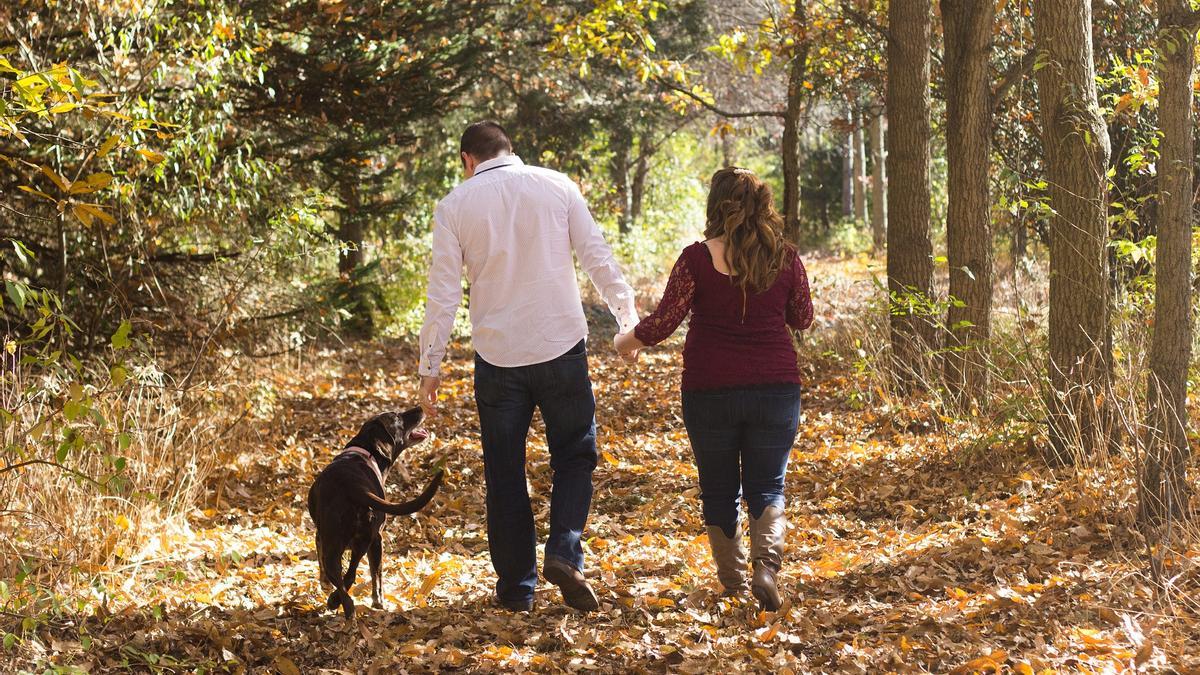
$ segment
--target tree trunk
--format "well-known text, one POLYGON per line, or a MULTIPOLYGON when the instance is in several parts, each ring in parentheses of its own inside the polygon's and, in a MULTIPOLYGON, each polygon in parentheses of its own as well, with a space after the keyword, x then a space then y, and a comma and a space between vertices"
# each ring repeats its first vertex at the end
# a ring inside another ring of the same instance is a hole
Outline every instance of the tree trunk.
POLYGON ((870 127, 872 161, 872 205, 871 222, 873 251, 877 256, 885 250, 887 229, 886 202, 885 156, 883 138, 883 117, 882 114, 873 116, 870 127))
POLYGON ((1028 227, 1019 218, 1009 218, 1012 229, 1011 257, 1014 265, 1018 263, 1026 257, 1028 246, 1028 227))
POLYGON ((720 135, 721 148, 723 161, 723 166, 727 167, 736 166, 737 161, 736 152, 733 134, 723 131, 720 135))
POLYGON ((1106 439, 1108 407, 1105 403, 1111 367, 1110 289, 1108 283, 1106 173, 1109 161, 1109 140, 1106 125, 1099 113, 1093 60, 1091 0, 1034 0, 1035 41, 1041 63, 1036 71, 1047 166, 1049 202, 1053 212, 1050 220, 1049 367, 1052 393, 1048 402, 1051 442, 1058 461, 1072 461, 1072 445, 1087 453, 1106 439))
MULTIPOLYGON (((847 218, 852 217, 854 213, 854 185, 855 165, 854 135, 852 130, 845 135, 843 141, 842 164, 842 217, 847 218)), ((852 121, 852 115, 848 115, 848 118, 852 121)))
POLYGON ((903 389, 910 389, 920 377, 926 348, 932 344, 933 325, 920 309, 932 291, 932 248, 930 238, 930 59, 931 7, 929 3, 914 1, 890 3, 887 54, 886 114, 889 124, 887 139, 887 171, 891 184, 887 193, 889 221, 887 231, 887 267, 890 304, 891 338, 896 382, 903 389))
POLYGON ((864 224, 868 221, 866 189, 867 184, 866 159, 863 116, 862 112, 855 112, 854 116, 855 128, 853 134, 854 166, 854 215, 859 224, 864 224))
MULTIPOLYGON (((801 154, 800 140, 800 119, 802 108, 803 84, 807 66, 808 40, 802 40, 803 45, 792 56, 789 67, 787 91, 787 102, 784 119, 782 158, 784 183, 784 198, 785 238, 794 242, 799 241, 800 231, 801 154)), ((795 2, 794 7, 794 19, 797 26, 807 26, 807 5, 803 2, 795 2)))
POLYGON ((948 183, 947 241, 950 305, 947 318, 948 330, 945 361, 945 381, 951 396, 961 402, 979 401, 986 392, 992 297, 992 235, 990 223, 988 171, 991 132, 990 67, 994 5, 992 0, 941 0, 944 30, 947 125, 946 131, 948 183))
POLYGON ((610 146, 613 152, 609 168, 610 178, 613 183, 617 205, 619 234, 624 235, 628 233, 631 227, 631 205, 629 183, 629 177, 633 139, 631 131, 622 123, 618 120, 617 127, 612 130, 610 146))
POLYGON ((1193 220, 1193 179, 1194 125, 1192 110, 1195 30, 1181 25, 1191 9, 1189 0, 1159 0, 1159 65, 1160 75, 1159 118, 1162 135, 1158 168, 1159 193, 1155 273, 1155 309, 1148 381, 1149 417, 1147 421, 1146 458, 1141 482, 1139 515, 1144 524, 1157 524, 1167 517, 1184 515, 1188 497, 1185 469, 1188 456, 1187 421, 1187 375, 1192 343, 1191 286, 1191 251, 1193 220))
POLYGON ((639 153, 638 157, 634 164, 634 172, 630 187, 630 217, 631 223, 635 223, 640 219, 643 207, 646 183, 650 166, 650 155, 647 149, 643 148, 639 153))
POLYGON ((340 193, 343 204, 338 214, 338 239, 342 244, 338 262, 338 271, 346 291, 345 309, 350 312, 350 316, 341 324, 349 333, 365 338, 372 337, 374 330, 372 306, 362 279, 356 277, 363 262, 364 224, 365 214, 360 207, 360 197, 355 177, 341 178, 340 193))

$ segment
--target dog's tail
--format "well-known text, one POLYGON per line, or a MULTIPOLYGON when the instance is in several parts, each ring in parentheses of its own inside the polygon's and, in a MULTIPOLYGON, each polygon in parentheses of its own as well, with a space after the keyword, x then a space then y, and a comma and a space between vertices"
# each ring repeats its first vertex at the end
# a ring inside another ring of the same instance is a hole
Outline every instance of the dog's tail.
POLYGON ((435 495, 444 478, 444 472, 439 470, 430 483, 418 497, 410 501, 401 503, 392 503, 372 493, 363 492, 362 496, 365 501, 365 505, 372 509, 391 515, 406 515, 418 512, 428 504, 435 495))

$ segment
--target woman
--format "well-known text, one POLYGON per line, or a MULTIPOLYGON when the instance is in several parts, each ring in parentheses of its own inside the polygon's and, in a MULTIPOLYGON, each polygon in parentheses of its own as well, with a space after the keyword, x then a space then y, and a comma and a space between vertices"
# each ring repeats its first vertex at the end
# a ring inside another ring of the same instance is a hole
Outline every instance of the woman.
POLYGON ((749 509, 753 578, 750 589, 765 610, 776 611, 781 605, 776 576, 781 566, 784 541, 784 482, 789 454, 797 432, 800 409, 799 367, 789 327, 800 331, 811 324, 813 311, 805 269, 794 248, 784 241, 770 188, 749 170, 730 167, 713 175, 707 205, 706 240, 687 247, 676 262, 658 308, 631 332, 616 337, 616 348, 626 360, 636 359, 639 349, 657 344, 672 334, 690 311, 691 315, 683 356, 682 409, 699 476, 703 514, 718 575, 727 596, 746 591, 745 556, 741 543, 738 501, 743 496, 749 509))

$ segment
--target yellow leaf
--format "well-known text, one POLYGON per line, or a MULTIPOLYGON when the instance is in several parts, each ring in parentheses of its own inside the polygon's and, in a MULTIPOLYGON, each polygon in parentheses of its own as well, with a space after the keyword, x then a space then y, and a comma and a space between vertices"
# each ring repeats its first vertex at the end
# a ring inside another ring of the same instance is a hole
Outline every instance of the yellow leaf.
POLYGON ((442 565, 425 578, 417 593, 417 597, 423 599, 431 592, 445 572, 446 567, 442 565))
POLYGON ((54 106, 48 110, 53 114, 59 114, 71 111, 76 107, 76 103, 68 101, 54 106))
POLYGON ((1014 668, 1014 672, 1020 675, 1034 675, 1035 672, 1030 664, 1023 662, 1017 664, 1014 668))
POLYGON ((150 162, 155 163, 161 163, 165 158, 165 156, 157 152, 146 149, 138 149, 137 152, 150 162))
POLYGON ((104 173, 93 173, 83 180, 75 182, 71 187, 70 194, 84 194, 94 192, 108 186, 111 182, 113 178, 110 174, 104 173))
POLYGON ((90 227, 94 221, 94 217, 82 204, 76 204, 72 206, 72 212, 81 223, 86 227, 90 227))
POLYGON ((129 519, 125 515, 121 514, 116 517, 114 521, 115 525, 119 528, 123 530, 128 530, 131 526, 129 519))
POLYGON ((607 451, 602 451, 601 455, 605 460, 607 462, 613 466, 619 466, 620 462, 613 455, 607 451))
POLYGON ((275 668, 283 675, 300 675, 300 671, 296 664, 289 658, 280 654, 275 660, 275 668))
POLYGON ((0 56, 0 72, 8 72, 20 75, 20 71, 12 66, 11 62, 6 58, 0 56))
POLYGON ((29 186, 21 185, 18 189, 41 197, 50 201, 56 201, 55 198, 48 194, 41 191, 35 189, 29 186))
POLYGON ((78 217, 80 208, 84 210, 93 218, 97 219, 106 224, 110 225, 115 223, 115 218, 103 210, 99 205, 84 203, 74 205, 73 210, 78 217))
POLYGON ((97 151, 97 157, 102 157, 109 153, 112 149, 116 147, 120 140, 120 136, 117 134, 113 134, 107 138, 97 151))
POLYGON ((42 165, 40 168, 41 172, 49 178, 57 186, 64 192, 68 191, 70 187, 66 180, 56 173, 46 165, 42 165))

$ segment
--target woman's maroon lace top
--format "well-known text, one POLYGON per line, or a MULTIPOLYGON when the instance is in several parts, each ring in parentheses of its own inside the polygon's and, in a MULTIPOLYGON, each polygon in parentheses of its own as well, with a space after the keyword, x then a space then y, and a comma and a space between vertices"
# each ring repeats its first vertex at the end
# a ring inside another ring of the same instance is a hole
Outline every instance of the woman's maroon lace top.
POLYGON ((673 268, 662 299, 654 312, 643 319, 634 330, 636 338, 647 345, 657 344, 672 335, 690 311, 691 315, 683 355, 684 367, 682 386, 684 390, 731 388, 768 384, 800 383, 797 359, 789 327, 799 330, 809 327, 814 314, 805 268, 794 250, 771 287, 762 293, 745 292, 726 275, 716 270, 708 246, 698 242, 685 248, 673 268))

